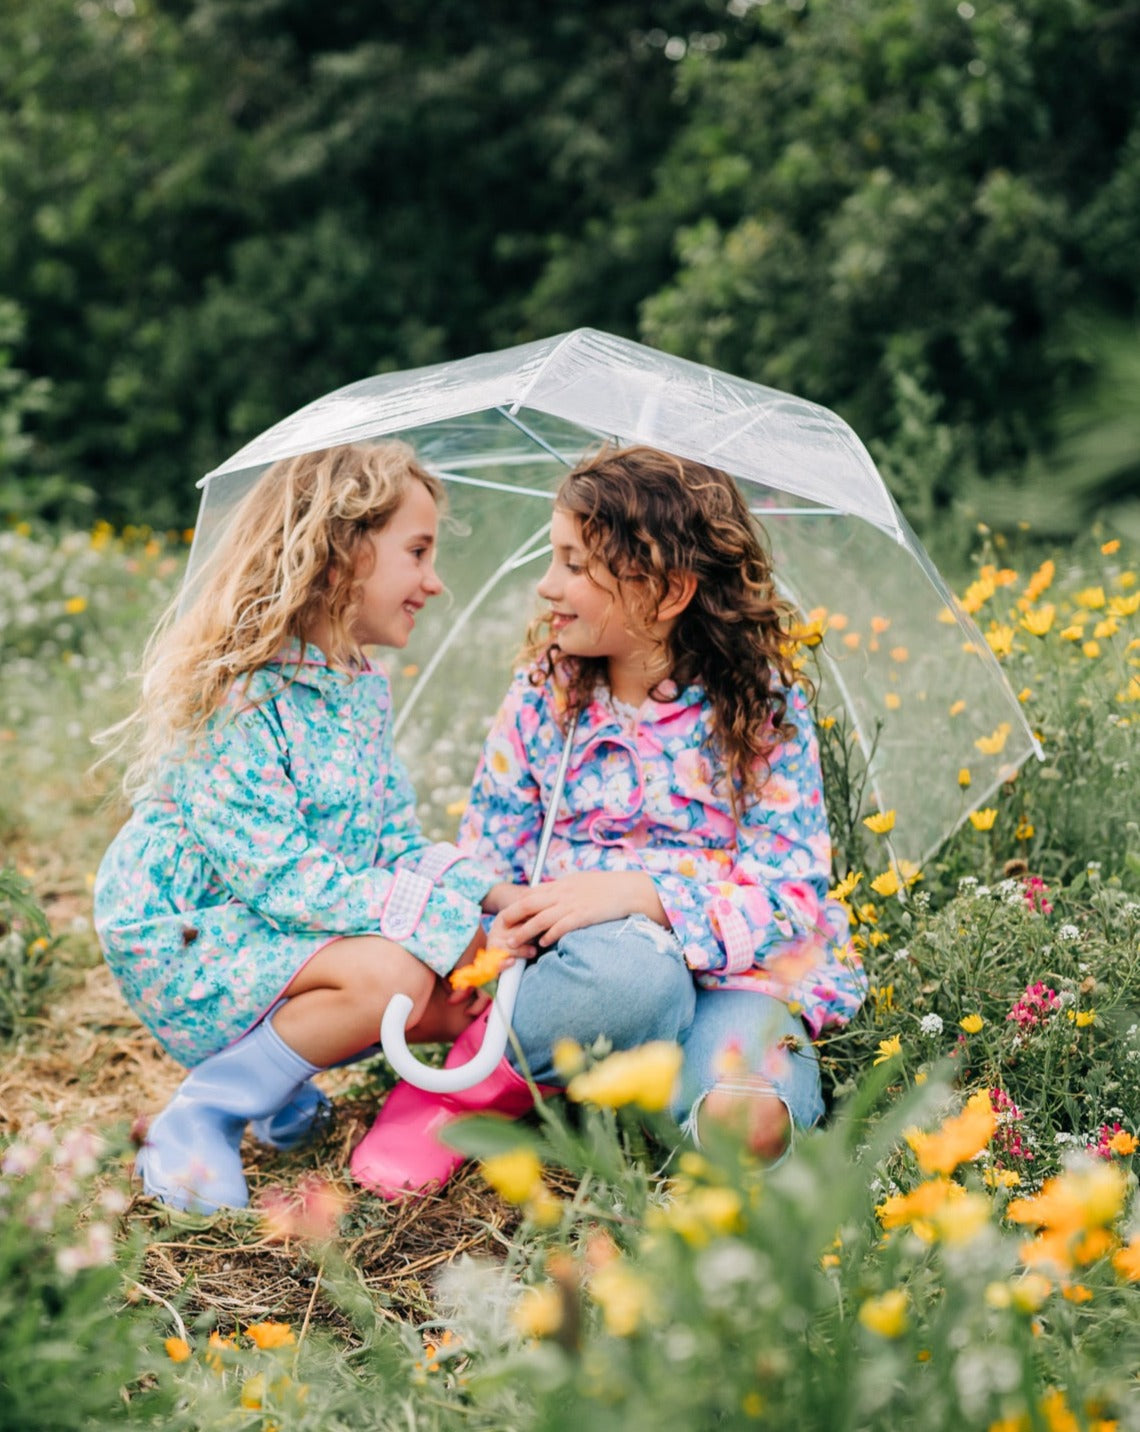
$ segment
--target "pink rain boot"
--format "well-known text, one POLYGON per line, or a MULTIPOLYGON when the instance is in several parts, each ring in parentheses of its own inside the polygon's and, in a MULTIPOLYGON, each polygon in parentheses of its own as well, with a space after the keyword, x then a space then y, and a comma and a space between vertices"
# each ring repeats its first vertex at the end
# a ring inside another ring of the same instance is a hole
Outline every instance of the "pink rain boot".
MULTIPOLYGON (((351 1155, 350 1170, 357 1182, 384 1199, 398 1200, 419 1195, 433 1186, 441 1189, 465 1161, 465 1155, 440 1142, 436 1135, 453 1121, 467 1114, 491 1112, 515 1119, 531 1109, 534 1100, 531 1086, 515 1071, 505 1057, 489 1076, 470 1088, 445 1094, 427 1092, 402 1081, 393 1088, 372 1126, 351 1155)), ((481 1045, 489 1011, 473 1022, 455 1042, 444 1063, 450 1068, 469 1061, 481 1045)), ((555 1086, 537 1086, 542 1094, 559 1094, 563 1091, 555 1086)))

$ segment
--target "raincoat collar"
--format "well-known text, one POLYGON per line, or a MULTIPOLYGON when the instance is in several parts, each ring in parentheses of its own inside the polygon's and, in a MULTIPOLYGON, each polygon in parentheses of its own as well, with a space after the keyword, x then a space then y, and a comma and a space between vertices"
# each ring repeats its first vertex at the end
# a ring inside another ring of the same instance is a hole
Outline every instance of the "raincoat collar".
POLYGON ((358 675, 382 675, 384 670, 365 655, 363 666, 351 673, 332 667, 321 648, 310 642, 302 643, 300 638, 292 637, 282 646, 273 664, 288 681, 322 690, 328 689, 332 685, 342 685, 358 675))

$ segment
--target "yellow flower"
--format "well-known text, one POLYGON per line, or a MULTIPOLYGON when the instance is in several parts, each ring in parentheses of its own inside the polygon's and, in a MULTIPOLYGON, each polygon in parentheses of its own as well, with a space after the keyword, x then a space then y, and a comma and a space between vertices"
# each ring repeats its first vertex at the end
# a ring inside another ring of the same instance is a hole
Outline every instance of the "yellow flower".
POLYGON ((1021 1178, 1019 1173, 1013 1170, 998 1168, 989 1168, 983 1174, 983 1182, 990 1188, 1006 1188, 1020 1186, 1021 1178))
POLYGON ((1113 555, 1119 550, 1121 543, 1119 539, 1112 539, 1103 543, 1100 548, 1101 553, 1105 555, 1113 555))
POLYGON ((553 1283, 527 1288, 511 1312, 511 1321, 516 1331, 528 1338, 544 1338, 558 1332, 562 1325, 564 1314, 564 1299, 558 1288, 553 1283))
POLYGON ((542 1228, 553 1228, 562 1221, 563 1203, 543 1185, 539 1185, 533 1194, 527 1200, 524 1206, 525 1216, 536 1226, 542 1228))
POLYGON ((1109 610, 1114 617, 1123 618, 1135 615, 1140 609, 1140 591, 1129 597, 1114 596, 1110 599, 1109 610))
POLYGON ((745 1415, 751 1418, 758 1418, 762 1415, 765 1403, 759 1392, 751 1391, 744 1396, 741 1403, 741 1409, 745 1415))
POLYGON ((1102 608, 1106 605, 1106 599, 1103 587, 1098 585, 1086 588, 1075 594, 1074 599, 1078 606, 1088 610, 1096 610, 1102 608))
POLYGON ((964 1197, 947 1200, 932 1216, 931 1221, 938 1237, 946 1244, 959 1245, 971 1241, 990 1225, 991 1205, 989 1199, 980 1193, 966 1192, 964 1197))
POLYGON ((1082 643, 1082 653, 1090 660, 1097 658, 1101 653, 1101 648, 1098 642, 1094 640, 1090 640, 1082 643))
POLYGON ((1029 701, 1032 695, 1032 689, 1028 687, 1024 687, 1018 693, 1018 700, 1023 704, 1029 701))
POLYGON ((1052 583, 1055 573, 1055 563, 1051 560, 1046 560, 1031 577, 1026 586, 1025 595, 1032 602, 1036 602, 1043 593, 1052 583))
POLYGON ((944 1121, 940 1129, 929 1133, 916 1130, 909 1131, 905 1136, 915 1154, 919 1167, 924 1174, 950 1174, 961 1164, 973 1159, 987 1147, 997 1128, 997 1117, 991 1105, 988 1093, 983 1090, 970 1097, 963 1112, 944 1121))
POLYGON ((164 1340, 164 1348, 169 1359, 177 1364, 189 1359, 191 1355, 191 1350, 189 1345, 183 1338, 171 1336, 164 1340))
POLYGON ((68 614, 75 615, 80 614, 86 610, 88 603, 86 598, 82 596, 75 596, 68 599, 65 603, 65 610, 68 614))
POLYGON ((870 882, 871 888, 875 893, 885 898, 895 895, 901 887, 901 882, 896 871, 892 868, 880 874, 870 882))
POLYGON ((897 1034, 878 1042, 878 1054, 873 1061, 873 1065, 877 1066, 890 1060, 901 1053, 901 1036, 897 1034))
POLYGON ((480 1161, 480 1171, 485 1181, 510 1203, 523 1204, 535 1193, 541 1182, 542 1166, 536 1154, 531 1149, 518 1149, 480 1161))
POLYGON ((967 703, 961 699, 957 699, 949 708, 949 716, 956 717, 966 710, 967 703))
POLYGON ((1026 816, 1022 815, 1015 830, 1015 839, 1022 841, 1031 840, 1035 833, 1035 827, 1026 816))
POLYGON ((896 692, 887 692, 884 697, 884 702, 888 710, 895 711, 901 707, 901 698, 896 692))
POLYGON ((1030 1272, 1013 1281, 1010 1286, 1011 1300, 1014 1306, 1021 1312, 1032 1313, 1039 1309, 1052 1291, 1052 1282, 1042 1274, 1030 1272))
POLYGON ((995 656, 1001 658, 1009 655, 1013 645, 1015 630, 1012 625, 993 622, 985 634, 986 640, 995 656))
POLYGON ((906 662, 909 658, 909 651, 907 647, 903 646, 896 646, 890 649, 890 656, 893 661, 900 664, 906 662))
POLYGON ((590 1279, 589 1292, 594 1301, 601 1307, 606 1331, 618 1337, 628 1337, 635 1333, 651 1303, 649 1286, 623 1260, 615 1258, 597 1270, 590 1279))
POLYGON ((245 1329, 246 1334, 258 1348, 264 1350, 293 1345, 295 1340, 289 1324, 275 1321, 268 1321, 252 1325, 245 1329))
POLYGON ((960 1027, 968 1034, 974 1034, 980 1031, 985 1024, 985 1020, 980 1014, 975 1012, 967 1015, 959 1021, 960 1027))
POLYGON ((581 1046, 574 1040, 567 1037, 556 1041, 552 1049, 552 1063, 556 1072, 564 1082, 581 1072, 585 1065, 585 1054, 581 1046))
POLYGON ((1092 1025, 1095 1021, 1095 1011, 1077 1011, 1070 1009, 1067 1012, 1067 1016, 1070 1022, 1074 1022, 1078 1028, 1084 1028, 1092 1025))
POLYGON ((1045 604, 1039 608, 1025 613, 1021 620, 1021 626, 1032 635, 1039 638, 1044 637, 1052 627, 1055 619, 1055 607, 1051 604, 1045 604))
POLYGON ((1095 623, 1093 635, 1098 639, 1107 639, 1117 634, 1119 627, 1115 619, 1110 616, 1095 623))
POLYGON ((1120 1130, 1110 1139, 1108 1147, 1113 1154, 1124 1157, 1130 1156, 1137 1151, 1138 1144, 1137 1137, 1125 1130, 1120 1130))
POLYGON ((1082 639, 1084 632, 1084 627, 1077 623, 1073 623, 1060 630, 1060 637, 1064 640, 1075 642, 1082 639))
POLYGON ((997 810, 992 807, 970 812, 969 819, 975 830, 982 832, 986 832, 992 829, 997 815, 997 810))
POLYGON ((975 747, 985 755, 995 755, 1001 753, 1005 746, 1012 727, 1010 723, 1002 722, 989 737, 980 737, 975 740, 975 747))
POLYGON ((893 1289, 879 1296, 866 1299, 859 1309, 859 1320, 866 1328, 882 1337, 893 1339, 901 1336, 908 1326, 907 1307, 907 1295, 903 1289, 893 1289))
POLYGON ((263 1373, 256 1373, 243 1383, 240 1399, 240 1404, 244 1409, 255 1410, 262 1407, 265 1394, 265 1378, 263 1373))
POLYGON ((886 834, 894 828, 896 819, 896 811, 892 809, 887 811, 876 813, 864 818, 863 824, 876 835, 886 834))
POLYGON ((573 1101, 614 1108, 633 1103, 648 1111, 663 1111, 670 1102, 682 1061, 680 1046, 666 1041, 655 1041, 634 1049, 616 1052, 570 1081, 566 1093, 573 1101))
POLYGON ((962 767, 958 773, 958 783, 961 789, 967 789, 971 784, 972 779, 971 774, 968 768, 962 767))
POLYGON ((835 887, 829 892, 831 898, 842 901, 847 900, 854 891, 863 877, 861 872, 853 872, 849 871, 835 887))

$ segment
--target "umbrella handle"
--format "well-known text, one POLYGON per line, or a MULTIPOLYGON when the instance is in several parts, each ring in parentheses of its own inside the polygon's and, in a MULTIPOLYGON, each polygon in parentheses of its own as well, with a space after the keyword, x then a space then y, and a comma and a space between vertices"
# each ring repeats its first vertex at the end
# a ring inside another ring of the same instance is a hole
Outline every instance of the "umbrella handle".
MULTIPOLYGON (((407 1022, 414 1007, 411 998, 401 992, 391 998, 382 1018, 381 1039, 383 1050, 394 1070, 409 1084, 437 1094, 455 1092, 478 1083, 493 1071, 504 1058, 516 997, 526 961, 517 958, 499 977, 482 1044, 477 1054, 462 1065, 440 1068, 425 1064, 412 1054, 406 1042, 407 1022)), ((570 758, 574 729, 572 725, 567 733, 547 808, 529 885, 534 886, 540 881, 570 758)))
POLYGON ((413 1009, 412 999, 403 993, 392 996, 385 1011, 381 1026, 381 1040, 386 1057, 397 1074, 410 1084, 434 1093, 450 1093, 467 1088, 483 1080, 497 1067, 504 1057, 515 1001, 525 962, 520 959, 508 966, 499 977, 496 995, 492 1003, 482 1044, 475 1056, 461 1065, 437 1068, 423 1063, 411 1051, 406 1041, 407 1020, 413 1009))

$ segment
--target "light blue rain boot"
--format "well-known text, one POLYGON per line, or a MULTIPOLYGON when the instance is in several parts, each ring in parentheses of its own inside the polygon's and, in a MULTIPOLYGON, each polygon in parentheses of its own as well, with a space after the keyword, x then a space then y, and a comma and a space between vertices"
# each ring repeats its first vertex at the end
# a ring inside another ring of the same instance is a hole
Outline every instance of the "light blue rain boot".
POLYGON ((286 1151, 299 1147, 315 1135, 331 1109, 331 1102, 315 1083, 308 1080, 301 1084, 291 1099, 274 1113, 251 1122, 250 1131, 259 1142, 279 1150, 286 1151))
POLYGON ((295 1096, 300 1086, 319 1070, 286 1045, 266 1018, 238 1041, 193 1068, 161 1114, 152 1123, 135 1165, 147 1193, 178 1209, 210 1214, 223 1206, 243 1208, 248 1204, 248 1190, 241 1164, 240 1145, 246 1122, 274 1115, 295 1096))

